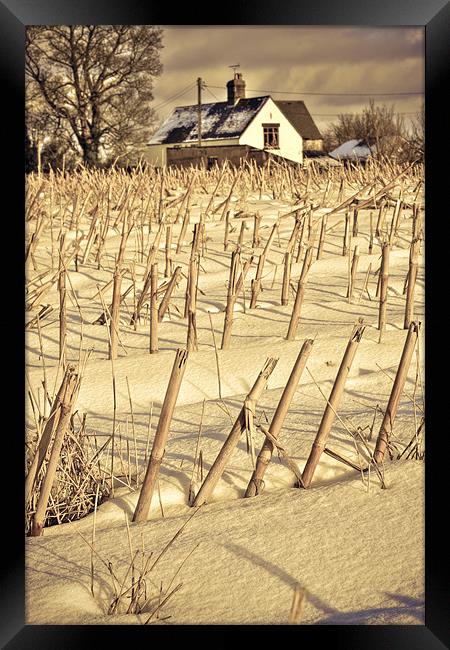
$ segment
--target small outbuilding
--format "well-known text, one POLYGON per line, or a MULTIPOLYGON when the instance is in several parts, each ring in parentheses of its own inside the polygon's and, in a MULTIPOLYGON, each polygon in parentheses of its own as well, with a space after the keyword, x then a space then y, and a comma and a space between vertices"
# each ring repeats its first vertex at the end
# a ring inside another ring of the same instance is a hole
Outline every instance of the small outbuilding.
POLYGON ((372 154, 373 147, 370 147, 366 140, 351 139, 340 145, 329 154, 333 159, 341 161, 346 161, 365 162, 372 154))

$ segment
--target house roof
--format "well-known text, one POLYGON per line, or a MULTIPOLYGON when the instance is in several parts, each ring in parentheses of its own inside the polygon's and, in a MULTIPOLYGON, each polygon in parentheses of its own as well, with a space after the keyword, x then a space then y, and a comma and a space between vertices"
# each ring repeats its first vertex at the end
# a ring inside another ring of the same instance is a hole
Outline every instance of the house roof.
MULTIPOLYGON (((201 140, 234 138, 239 137, 259 110, 270 96, 263 97, 245 98, 240 99, 234 106, 230 105, 226 102, 219 102, 201 105, 201 140)), ((148 144, 162 144, 181 143, 198 140, 198 105, 177 107, 169 117, 153 135, 148 144)))
POLYGON ((303 101, 299 100, 287 101, 279 100, 274 100, 275 103, 302 137, 304 139, 317 140, 323 138, 311 116, 303 101))
POLYGON ((330 156, 336 159, 351 159, 355 160, 360 159, 365 159, 371 155, 373 147, 371 148, 368 146, 365 140, 352 139, 340 145, 336 149, 329 153, 330 156))

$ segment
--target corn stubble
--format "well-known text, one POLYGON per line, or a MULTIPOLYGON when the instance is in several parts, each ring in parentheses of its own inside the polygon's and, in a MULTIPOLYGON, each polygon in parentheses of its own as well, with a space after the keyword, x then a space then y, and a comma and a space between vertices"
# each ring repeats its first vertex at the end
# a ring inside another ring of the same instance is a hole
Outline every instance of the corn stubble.
MULTIPOLYGON (((208 221, 219 222, 224 252, 232 248, 228 285, 222 299, 226 302, 220 347, 222 351, 232 348, 235 305, 242 292, 245 311, 246 276, 254 271, 248 294, 250 312, 256 309, 262 292, 272 290, 264 285, 271 256, 278 256, 273 276, 280 289, 277 305, 288 306, 295 264, 302 263, 286 336, 288 342, 297 338, 303 306, 308 303, 307 285, 318 235, 314 269, 331 255, 349 257, 347 297, 351 303, 357 285, 361 240, 367 239, 369 254, 382 253, 377 286, 379 344, 385 339, 390 316, 388 306, 389 256, 400 244, 406 210, 412 209, 409 267, 404 289, 404 328, 409 332, 376 444, 366 441, 375 465, 381 465, 391 442, 393 425, 420 328, 414 313, 420 249, 423 240, 422 211, 419 199, 423 168, 373 159, 363 169, 356 166, 332 168, 323 173, 313 160, 307 168, 292 168, 273 160, 261 169, 248 160, 237 170, 228 164, 210 170, 169 168, 162 173, 140 165, 130 176, 118 167, 103 171, 80 168, 71 175, 51 171, 48 176, 30 177, 27 182, 26 221, 29 232, 26 248, 27 273, 26 310, 32 314, 26 326, 29 332, 45 327, 53 310, 59 322, 58 360, 64 375, 53 399, 45 385, 45 410, 29 390, 36 423, 33 442, 28 447, 26 490, 27 533, 39 536, 45 526, 81 518, 108 496, 118 478, 113 461, 119 444, 114 410, 113 431, 101 447, 94 432, 87 435, 86 417, 75 412, 80 381, 69 344, 70 302, 75 295, 70 286, 70 273, 85 269, 109 270, 110 279, 93 298, 101 300, 102 312, 95 322, 104 326, 111 364, 128 350, 122 316, 128 311, 127 324, 136 330, 149 310, 147 351, 154 355, 159 349, 159 339, 164 340, 164 321, 177 310, 186 332, 186 349, 176 351, 174 364, 133 521, 147 520, 188 355, 209 344, 197 329, 197 296, 202 292, 208 221), (249 211, 249 193, 288 201, 292 206, 267 229, 261 214, 249 211), (204 195, 206 187, 210 192, 201 207, 199 221, 194 224, 192 214, 199 193, 204 195), (112 233, 120 238, 117 254, 112 260, 106 244, 112 233), (51 229, 50 261, 40 246, 45 229, 51 229), (294 221, 287 240, 280 236, 280 225, 288 218, 294 221), (44 303, 53 288, 58 288, 59 306, 44 303), (179 284, 185 293, 184 314, 177 309, 179 284), (50 209, 41 200, 42 191, 50 189, 50 209), (163 284, 158 288, 158 261, 165 274, 163 284), (253 225, 250 239, 245 236, 246 222, 253 225), (112 289, 112 302, 105 302, 104 293, 112 289), (411 205, 404 197, 416 187, 411 205), (365 223, 363 210, 370 210, 370 225, 365 223), (327 229, 333 215, 342 219, 327 229), (282 280, 276 280, 277 267, 282 266, 282 280), (129 240, 133 231, 136 244, 134 251, 129 240), (185 269, 179 255, 188 255, 185 269), (139 259, 144 273, 136 271, 139 259), (339 245, 331 244, 331 232, 339 245), (192 242, 187 233, 193 225, 192 242), (325 214, 317 211, 331 206, 325 214), (132 278, 128 288, 121 286, 132 278), (352 248, 352 237, 359 240, 352 248)), ((314 342, 307 338, 301 348, 269 427, 259 429, 263 442, 244 496, 257 496, 264 488, 264 475, 275 449, 288 460, 281 438, 282 427, 314 342)), ((220 453, 195 495, 193 488, 189 500, 195 507, 209 501, 241 435, 246 432, 252 446, 257 402, 277 361, 270 357, 250 391, 220 453)), ((327 443, 364 325, 354 327, 313 445, 298 485, 309 487, 323 452, 348 463, 327 447, 327 443)), ((125 460, 118 458, 129 486, 134 474, 137 488, 137 452, 132 472, 129 444, 125 460)), ((221 400, 220 354, 209 314, 217 372, 219 396, 221 400)), ((356 306, 369 290, 372 261, 367 270, 356 306)), ((421 419, 413 439, 401 454, 411 454, 423 425, 421 419)), ((299 591, 291 622, 298 622, 303 599, 299 591)), ((134 583, 135 603, 142 603, 141 583, 134 583)), ((197 449, 194 469, 199 476, 201 450, 197 449)), ((136 558, 130 556, 130 574, 137 575, 136 558)), ((160 602, 171 596, 165 591, 160 602)), ((136 613, 141 604, 129 609, 136 613)))

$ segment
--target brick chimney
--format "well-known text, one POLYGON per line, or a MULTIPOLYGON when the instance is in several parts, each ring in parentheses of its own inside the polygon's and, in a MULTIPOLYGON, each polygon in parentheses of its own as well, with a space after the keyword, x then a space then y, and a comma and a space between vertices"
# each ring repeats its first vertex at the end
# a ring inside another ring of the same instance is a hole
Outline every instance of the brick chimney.
POLYGON ((230 80, 227 84, 227 98, 228 105, 235 105, 239 99, 245 99, 245 88, 246 84, 242 77, 242 73, 234 72, 234 79, 230 80))

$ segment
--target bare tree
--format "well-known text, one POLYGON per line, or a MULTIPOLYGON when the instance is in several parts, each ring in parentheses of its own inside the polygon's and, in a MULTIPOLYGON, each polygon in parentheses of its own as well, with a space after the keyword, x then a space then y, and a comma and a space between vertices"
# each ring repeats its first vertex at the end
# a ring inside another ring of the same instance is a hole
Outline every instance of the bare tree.
POLYGON ((395 108, 384 105, 377 106, 373 99, 360 113, 348 114, 340 114, 336 122, 330 125, 325 134, 324 140, 329 150, 351 139, 364 140, 373 150, 373 155, 391 157, 395 155, 400 158, 404 157, 406 145, 409 141, 409 135, 404 123, 402 116, 395 112, 395 108))
POLYGON ((79 26, 31 26, 26 29, 27 120, 35 123, 45 118, 38 128, 48 131, 49 125, 57 126, 60 133, 81 150, 83 161, 87 166, 95 166, 101 161, 102 151, 115 155, 128 152, 136 143, 144 141, 151 132, 154 116, 151 107, 153 80, 163 72, 159 54, 162 47, 162 30, 151 25, 122 26, 83 25, 79 26))
POLYGON ((423 158, 425 150, 425 116, 424 105, 422 105, 420 112, 417 113, 412 120, 409 139, 409 142, 412 152, 416 157, 423 158))

